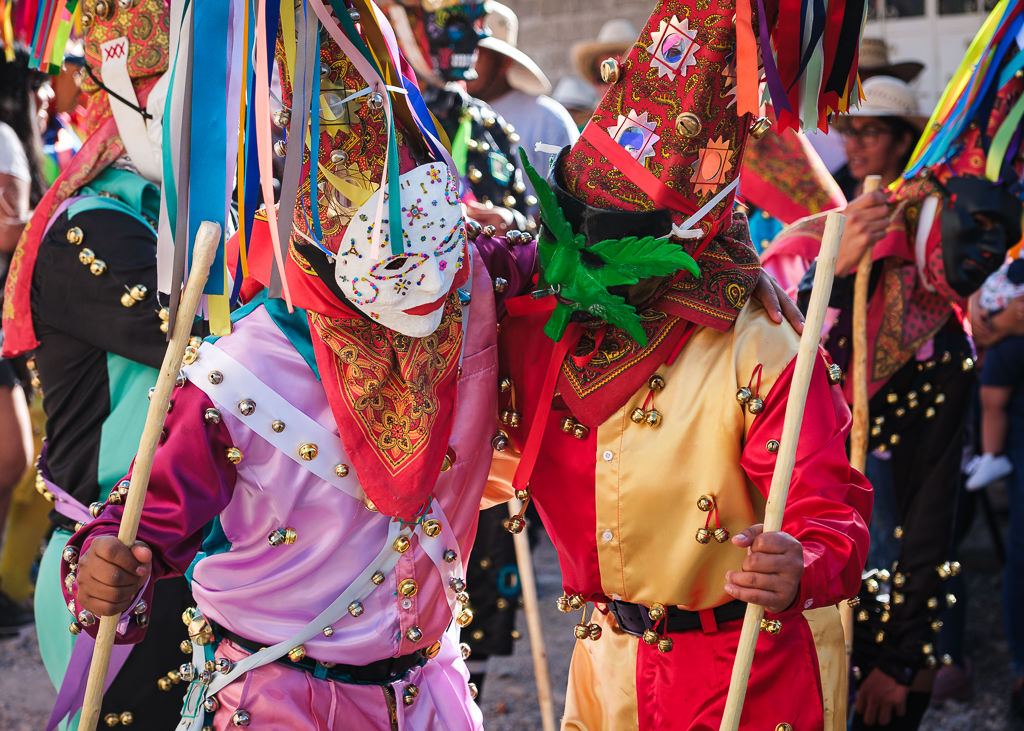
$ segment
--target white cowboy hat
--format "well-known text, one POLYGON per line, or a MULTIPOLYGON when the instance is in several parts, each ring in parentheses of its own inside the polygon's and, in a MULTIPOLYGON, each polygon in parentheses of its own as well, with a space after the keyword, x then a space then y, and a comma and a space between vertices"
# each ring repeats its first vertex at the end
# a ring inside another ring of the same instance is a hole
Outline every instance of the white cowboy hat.
POLYGON ((552 94, 553 98, 569 110, 576 109, 587 109, 592 110, 596 107, 600 100, 592 85, 575 75, 561 77, 552 94))
POLYGON ((598 63, 611 56, 620 56, 637 42, 639 33, 631 22, 624 19, 613 19, 606 22, 601 28, 596 39, 578 42, 571 49, 573 60, 579 74, 592 83, 600 83, 600 78, 597 71, 598 63))
POLYGON ((915 94, 906 82, 892 76, 874 76, 862 82, 862 88, 865 98, 856 109, 851 108, 847 117, 896 117, 905 120, 920 131, 924 129, 929 118, 920 114, 915 94))
POLYGON ((519 25, 517 16, 510 8, 494 0, 487 0, 485 7, 484 28, 489 34, 480 40, 479 47, 491 50, 512 60, 514 64, 508 69, 507 80, 511 87, 532 96, 551 93, 552 85, 538 65, 526 54, 517 48, 519 25))

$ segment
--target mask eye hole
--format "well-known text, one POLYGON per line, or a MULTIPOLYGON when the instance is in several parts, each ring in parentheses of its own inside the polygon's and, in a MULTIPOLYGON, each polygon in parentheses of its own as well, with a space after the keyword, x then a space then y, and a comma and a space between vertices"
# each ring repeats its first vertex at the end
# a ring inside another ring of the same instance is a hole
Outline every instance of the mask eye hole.
POLYGON ((407 261, 407 257, 397 257, 389 262, 385 265, 384 269, 391 271, 396 271, 402 269, 405 265, 407 261))

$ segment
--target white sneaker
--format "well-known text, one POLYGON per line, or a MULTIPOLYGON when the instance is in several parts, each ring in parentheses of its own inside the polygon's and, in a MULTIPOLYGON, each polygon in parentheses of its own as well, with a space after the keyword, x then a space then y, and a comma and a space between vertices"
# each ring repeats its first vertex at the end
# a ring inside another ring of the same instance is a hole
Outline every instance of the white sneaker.
POLYGON ((970 473, 965 486, 968 491, 976 491, 1008 475, 1013 472, 1013 465, 1005 455, 984 454, 977 461, 970 473))

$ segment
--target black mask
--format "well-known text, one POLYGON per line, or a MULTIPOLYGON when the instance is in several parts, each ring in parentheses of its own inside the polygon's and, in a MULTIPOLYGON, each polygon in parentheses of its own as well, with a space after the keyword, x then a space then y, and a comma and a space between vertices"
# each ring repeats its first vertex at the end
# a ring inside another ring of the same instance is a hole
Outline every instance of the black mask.
POLYGON ((947 281, 954 291, 966 297, 978 290, 990 274, 997 270, 1004 261, 1008 249, 1021 239, 1022 202, 1007 190, 1006 186, 993 183, 985 179, 972 177, 952 178, 945 186, 948 196, 941 213, 942 252, 947 281))
POLYGON ((437 73, 446 81, 459 81, 476 79, 474 67, 478 44, 483 35, 477 25, 485 13, 482 0, 471 0, 437 10, 423 13, 423 27, 429 44, 431 60, 437 73))

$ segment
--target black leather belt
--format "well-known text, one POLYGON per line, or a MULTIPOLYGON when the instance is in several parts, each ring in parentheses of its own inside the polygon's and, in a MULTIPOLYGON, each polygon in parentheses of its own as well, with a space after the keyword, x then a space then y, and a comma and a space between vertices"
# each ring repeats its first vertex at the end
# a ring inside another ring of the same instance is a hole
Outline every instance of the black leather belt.
MULTIPOLYGON (((650 619, 648 607, 620 601, 610 601, 607 606, 613 614, 622 630, 634 636, 642 636, 645 630, 654 629, 655 623, 650 619)), ((702 628, 699 612, 683 610, 673 606, 665 607, 665 619, 659 622, 657 629, 659 633, 679 633, 702 628)), ((743 618, 747 604, 737 599, 711 609, 717 625, 743 618)))
MULTIPOLYGON (((288 667, 303 670, 318 677, 349 684, 387 686, 402 679, 412 668, 424 666, 428 658, 419 651, 408 655, 383 659, 364 665, 355 665, 322 663, 306 656, 296 662, 285 656, 276 661, 288 667)), ((215 626, 215 634, 219 638, 228 640, 248 651, 254 653, 262 649, 265 645, 249 640, 219 626, 215 626)))

